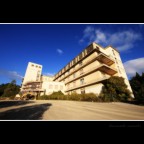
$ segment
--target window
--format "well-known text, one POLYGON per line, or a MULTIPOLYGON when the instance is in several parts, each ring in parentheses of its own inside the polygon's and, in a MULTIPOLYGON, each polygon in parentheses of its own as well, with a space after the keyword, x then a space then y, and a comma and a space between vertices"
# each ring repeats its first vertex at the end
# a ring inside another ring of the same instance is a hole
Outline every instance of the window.
POLYGON ((75 71, 75 65, 73 68, 73 71, 75 71))
POLYGON ((83 52, 84 58, 86 55, 86 50, 84 50, 83 52))
POLYGON ((77 86, 76 85, 76 82, 73 82, 73 87, 77 86))
POLYGON ((87 50, 87 54, 88 54, 93 50, 93 46, 89 46, 86 50, 87 50))
POLYGON ((76 77, 76 73, 74 73, 73 76, 74 79, 76 77))
POLYGON ((83 73, 83 69, 80 69, 80 75, 84 74, 83 73))
POLYGON ((79 63, 79 66, 82 66, 83 64, 83 62, 81 60, 79 63))
POLYGON ((76 62, 76 59, 73 60, 73 66, 76 62))
POLYGON ((85 89, 83 87, 81 90, 81 94, 85 94, 85 89))
POLYGON ((34 67, 33 63, 31 66, 34 67))
POLYGON ((67 77, 67 81, 69 81, 69 77, 67 77))
POLYGON ((63 86, 60 86, 60 90, 63 90, 63 86))
POLYGON ((37 75, 37 79, 39 79, 40 75, 38 73, 37 75))
POLYGON ((37 74, 37 77, 41 76, 39 75, 41 74, 37 74))
POLYGON ((36 64, 36 69, 38 67, 36 64))
POLYGON ((53 85, 49 85, 49 89, 52 89, 53 87, 53 85))
POLYGON ((68 69, 68 75, 70 71, 68 69))
POLYGON ((58 85, 55 85, 55 89, 58 89, 58 85))
POLYGON ((79 60, 83 59, 82 58, 82 54, 83 53, 79 54, 79 60))
POLYGON ((115 56, 115 53, 113 49, 112 51, 114 56, 115 56))
POLYGON ((68 90, 69 88, 69 83, 67 86, 68 90))
POLYGON ((69 70, 70 67, 70 63, 67 65, 69 70))
POLYGON ((84 78, 82 78, 81 77, 80 82, 81 85, 84 84, 84 78))
POLYGON ((41 68, 41 66, 38 67, 41 68))

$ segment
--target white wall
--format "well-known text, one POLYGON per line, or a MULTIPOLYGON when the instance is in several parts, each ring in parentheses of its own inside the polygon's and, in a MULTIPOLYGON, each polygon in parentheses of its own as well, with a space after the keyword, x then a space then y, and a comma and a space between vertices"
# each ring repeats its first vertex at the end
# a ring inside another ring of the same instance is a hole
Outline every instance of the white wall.
POLYGON ((101 83, 97 84, 91 86, 85 87, 85 93, 91 93, 100 94, 101 90, 102 90, 103 84, 101 83))
POLYGON ((39 79, 37 80, 40 80, 41 76, 42 69, 42 65, 37 64, 29 62, 27 67, 24 79, 23 84, 30 81, 36 81, 38 73, 39 73, 39 79))
POLYGON ((65 95, 65 84, 62 82, 43 82, 42 85, 42 89, 45 89, 46 91, 46 93, 44 94, 48 95, 54 92, 62 91, 65 95))

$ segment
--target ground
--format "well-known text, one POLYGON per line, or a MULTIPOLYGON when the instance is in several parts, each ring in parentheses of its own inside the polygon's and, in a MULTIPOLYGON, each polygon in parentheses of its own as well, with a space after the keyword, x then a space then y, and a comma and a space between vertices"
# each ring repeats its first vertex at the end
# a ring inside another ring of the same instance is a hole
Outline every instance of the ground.
POLYGON ((0 101, 0 120, 144 120, 144 106, 141 106, 123 103, 116 102, 110 103, 106 103, 86 102, 66 101, 54 100, 40 100, 36 101, 32 100, 30 101, 0 101))

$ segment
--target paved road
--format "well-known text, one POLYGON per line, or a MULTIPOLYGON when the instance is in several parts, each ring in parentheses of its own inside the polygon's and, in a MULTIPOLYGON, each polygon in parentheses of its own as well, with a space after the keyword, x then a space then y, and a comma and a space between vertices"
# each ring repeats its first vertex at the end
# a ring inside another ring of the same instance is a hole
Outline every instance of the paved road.
POLYGON ((120 103, 103 103, 85 102, 65 101, 58 101, 50 100, 44 101, 40 100, 42 101, 0 101, 0 120, 144 120, 144 106, 139 106, 130 104, 120 103))

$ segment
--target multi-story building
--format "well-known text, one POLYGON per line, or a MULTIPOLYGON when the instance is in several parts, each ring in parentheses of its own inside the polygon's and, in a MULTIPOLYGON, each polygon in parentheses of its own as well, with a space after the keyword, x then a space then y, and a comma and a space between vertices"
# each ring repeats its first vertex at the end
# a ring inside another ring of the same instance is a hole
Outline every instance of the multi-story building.
MULTIPOLYGON (((26 72, 23 84, 27 81, 27 82, 31 80, 35 81, 39 81, 40 79, 41 87, 41 93, 47 92, 46 93, 46 94, 50 94, 54 91, 62 90, 61 91, 66 94, 70 94, 74 92, 79 93, 92 93, 99 94, 101 91, 103 86, 102 81, 106 80, 112 76, 119 76, 124 78, 125 82, 128 87, 128 89, 132 92, 123 64, 121 60, 119 52, 114 48, 111 46, 104 48, 96 43, 92 43, 79 54, 57 73, 54 77, 50 77, 44 76, 39 77, 41 73, 42 67, 43 66, 32 63, 29 63, 26 72)), ((22 88, 23 90, 23 85, 22 88)))
POLYGON ((42 86, 41 77, 42 69, 42 65, 37 64, 29 62, 27 67, 25 75, 23 79, 21 90, 22 94, 32 93, 35 94, 41 94, 39 93, 46 91, 40 86, 42 86))
MULTIPOLYGON (((42 84, 42 88, 45 90, 45 94, 49 95, 50 94, 54 92, 62 91, 65 95, 65 84, 63 82, 59 82, 53 81, 54 77, 50 76, 46 76, 42 75, 41 80, 42 84)), ((41 93, 42 96, 44 93, 41 93)))
POLYGON ((66 91, 64 91, 68 94, 70 94, 74 92, 79 93, 94 93, 99 94, 101 91, 103 86, 102 82, 112 76, 119 76, 124 78, 129 90, 132 92, 125 70, 120 57, 119 53, 116 49, 111 46, 104 48, 99 45, 95 43, 92 43, 78 55, 56 74, 53 81, 64 82, 66 87, 66 91))
POLYGON ((21 92, 24 95, 28 94, 39 95, 43 95, 47 94, 48 95, 54 92, 61 91, 64 93, 65 93, 65 87, 64 83, 60 82, 55 82, 53 81, 54 77, 50 76, 46 76, 41 74, 42 72, 42 65, 40 65, 35 63, 29 62, 26 70, 25 76, 22 83, 21 92))

